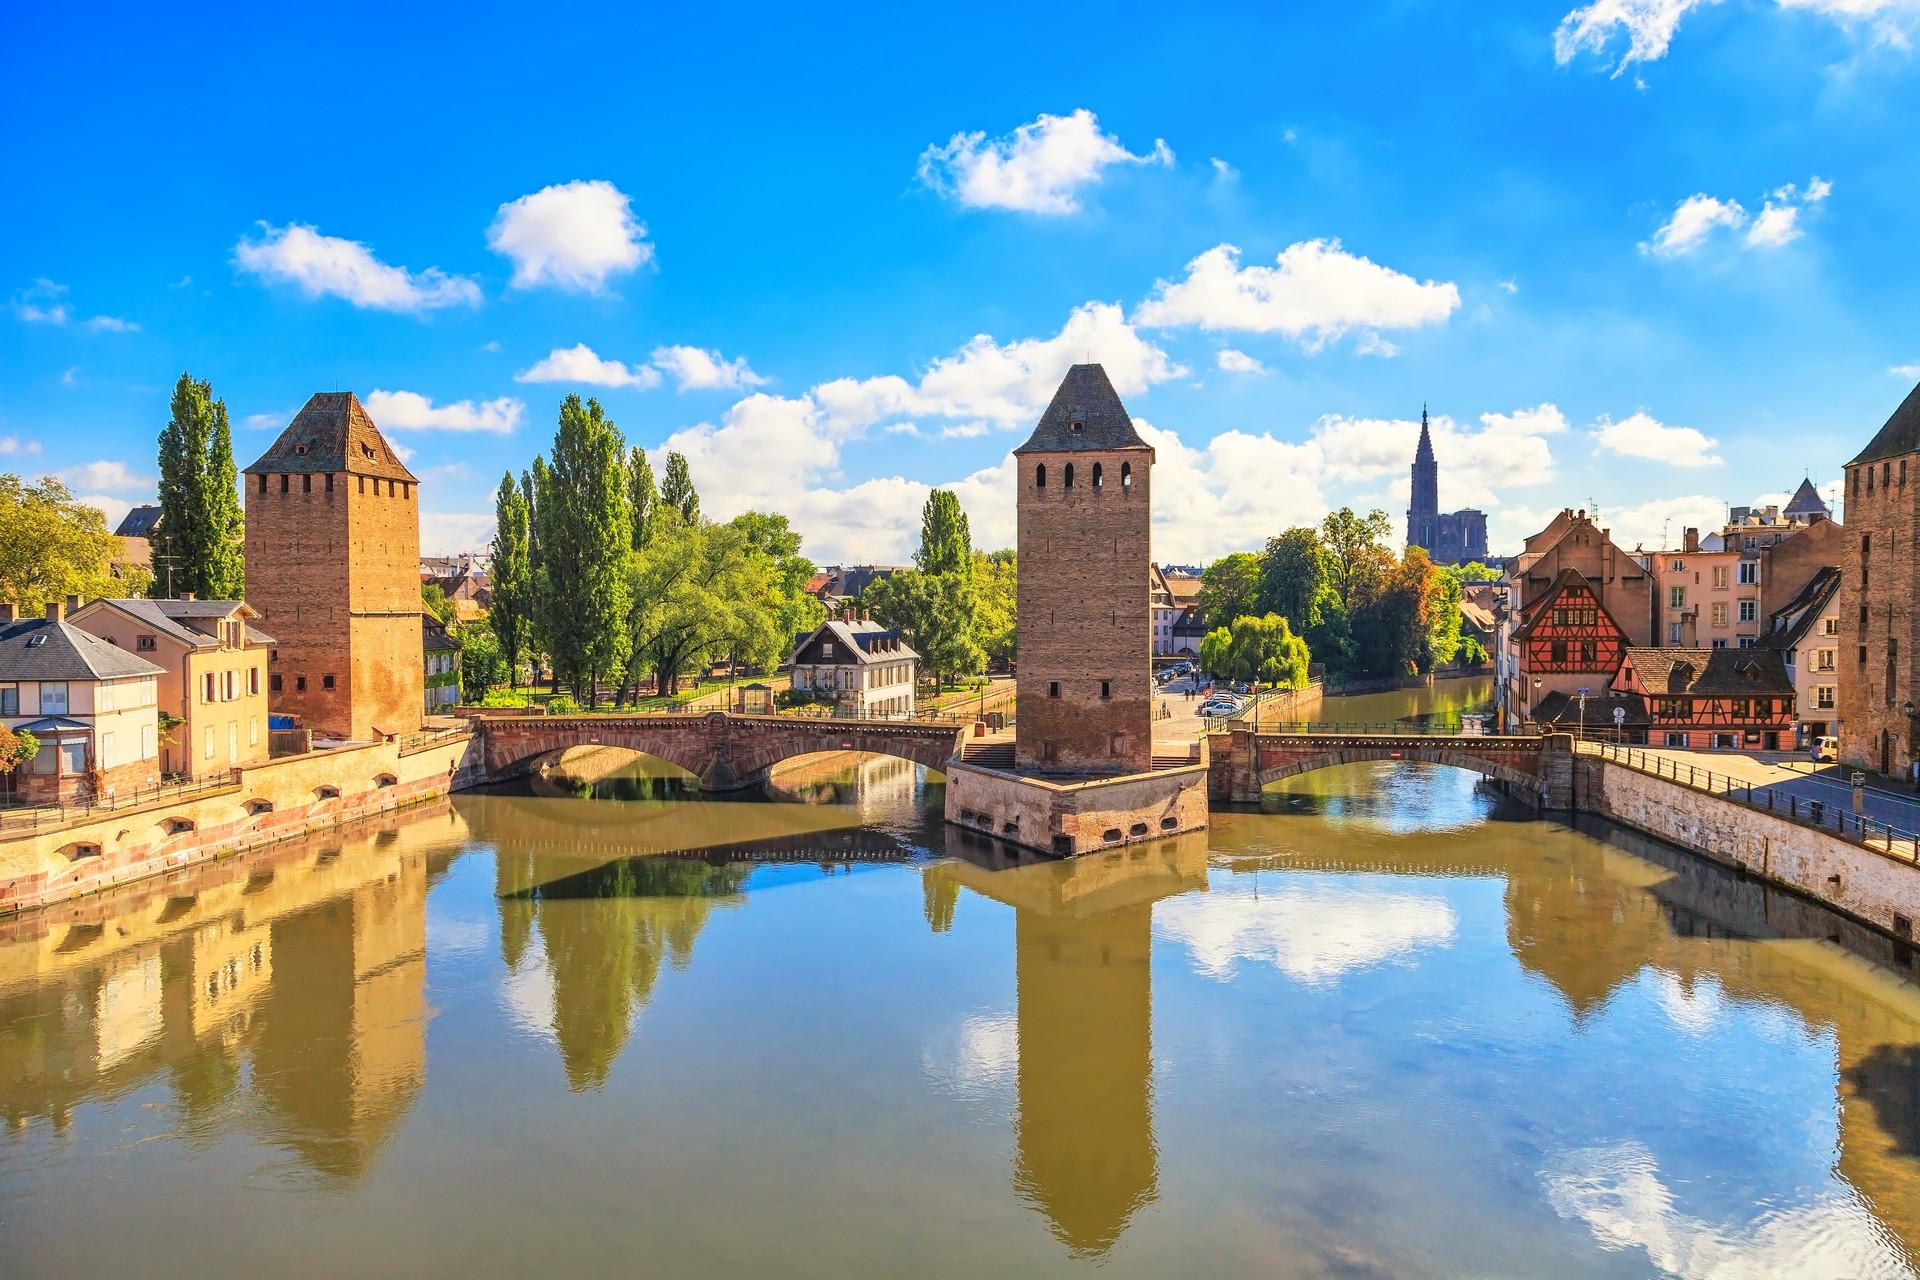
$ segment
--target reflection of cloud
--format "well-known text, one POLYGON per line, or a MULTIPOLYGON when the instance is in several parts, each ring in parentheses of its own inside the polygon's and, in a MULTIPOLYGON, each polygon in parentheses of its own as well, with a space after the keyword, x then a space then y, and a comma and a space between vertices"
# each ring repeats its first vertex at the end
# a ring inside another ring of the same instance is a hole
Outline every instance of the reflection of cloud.
POLYGON ((956 1027, 940 1032, 922 1050, 922 1069, 939 1085, 960 1096, 975 1097, 1010 1086, 1018 1066, 1019 1050, 1017 1022, 1011 1014, 970 1014, 956 1027))
POLYGON ((1811 1203, 1783 1206, 1772 1200, 1753 1220, 1714 1225, 1677 1209, 1673 1191, 1660 1180, 1657 1158, 1638 1142, 1573 1152, 1542 1173, 1549 1202, 1563 1218, 1583 1223, 1600 1246, 1611 1251, 1642 1249, 1656 1268, 1687 1280, 1744 1280, 1747 1276, 1772 1280, 1843 1276, 1863 1280, 1911 1280, 1915 1273, 1860 1199, 1843 1182, 1811 1203))
POLYGON ((1452 908, 1443 898, 1388 890, 1326 887, 1311 889, 1289 889, 1255 898, 1251 893, 1208 894, 1205 898, 1181 897, 1158 905, 1154 923, 1189 948, 1199 971, 1207 977, 1230 980, 1239 961, 1269 961, 1290 977, 1313 986, 1333 982, 1346 972, 1403 956, 1422 947, 1450 942, 1457 924, 1452 908))
POLYGON ((1664 970, 1655 970, 1649 976, 1654 999, 1676 1028, 1692 1036, 1698 1037, 1713 1029, 1724 1017, 1725 999, 1718 980, 1707 976, 1698 977, 1690 986, 1684 986, 1676 976, 1664 970))
POLYGON ((506 975, 501 988, 501 1000, 509 1019, 521 1033, 550 1041, 555 1039, 554 1031, 553 980, 544 958, 536 954, 525 955, 519 966, 506 975))
POLYGON ((492 930, 486 922, 475 920, 460 920, 437 917, 430 913, 426 924, 427 946, 433 953, 446 953, 476 951, 490 947, 492 940, 492 930))

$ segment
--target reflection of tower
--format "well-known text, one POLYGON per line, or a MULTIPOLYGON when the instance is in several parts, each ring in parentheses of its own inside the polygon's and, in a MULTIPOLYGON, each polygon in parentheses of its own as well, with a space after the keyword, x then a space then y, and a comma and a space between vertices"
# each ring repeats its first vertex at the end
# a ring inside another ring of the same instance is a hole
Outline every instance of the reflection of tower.
POLYGON ((1113 1245, 1135 1212, 1157 1194, 1157 1153, 1152 1126, 1151 1003, 1151 911, 1154 900, 1205 886, 1206 837, 1195 834, 1136 849, 994 871, 962 861, 936 868, 969 888, 1016 908, 1015 949, 1019 1056, 1015 1189, 1047 1217, 1056 1236, 1077 1256, 1099 1256, 1113 1245))
POLYGON ((359 1177, 410 1105, 425 1072, 425 860, 421 854, 405 854, 392 867, 392 875, 272 924, 273 983, 264 1001, 253 1057, 255 1087, 269 1114, 269 1137, 294 1149, 323 1173, 359 1177))

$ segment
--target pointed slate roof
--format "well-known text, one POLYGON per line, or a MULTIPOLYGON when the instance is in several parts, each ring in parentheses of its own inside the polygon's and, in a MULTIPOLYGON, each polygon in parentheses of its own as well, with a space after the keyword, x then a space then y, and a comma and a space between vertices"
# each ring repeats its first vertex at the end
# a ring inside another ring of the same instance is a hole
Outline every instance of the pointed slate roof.
POLYGON ((1127 412, 1101 365, 1096 363, 1071 366, 1030 438, 1014 453, 1094 451, 1112 451, 1150 448, 1136 431, 1127 412))
POLYGON ((1420 435, 1416 450, 1415 465, 1436 462, 1430 436, 1428 408, 1423 404, 1420 435))
POLYGON ((1898 407, 1865 449, 1847 465, 1853 465, 1920 451, 1920 384, 1917 384, 1898 407))
POLYGON ((165 674, 161 667, 121 649, 65 621, 43 618, 31 618, 0 626, 0 681, 86 681, 165 674))
POLYGON ((1808 478, 1804 479, 1785 508, 1784 513, 1788 518, 1805 517, 1813 515, 1830 516, 1830 510, 1808 478))
POLYGON ((268 450, 246 470, 246 474, 283 473, 347 473, 417 483, 417 478, 404 466, 355 395, 350 392, 315 393, 268 450))

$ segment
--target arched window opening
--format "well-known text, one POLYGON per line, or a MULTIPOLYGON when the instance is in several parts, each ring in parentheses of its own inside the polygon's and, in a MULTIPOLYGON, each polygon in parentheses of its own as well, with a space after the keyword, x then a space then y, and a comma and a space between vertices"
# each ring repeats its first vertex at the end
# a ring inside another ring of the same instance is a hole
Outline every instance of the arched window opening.
POLYGON ((1074 468, 1073 464, 1069 463, 1064 467, 1063 488, 1070 489, 1074 486, 1074 468))
POLYGON ((1039 489, 1044 489, 1047 483, 1046 476, 1046 468, 1044 464, 1037 464, 1035 471, 1035 486, 1039 489))
POLYGON ((1092 487, 1097 490, 1103 489, 1103 467, 1101 463, 1097 462, 1093 464, 1092 473, 1092 487))
POLYGON ((1131 465, 1130 462, 1123 462, 1121 470, 1121 482, 1123 491, 1130 491, 1132 483, 1131 465))

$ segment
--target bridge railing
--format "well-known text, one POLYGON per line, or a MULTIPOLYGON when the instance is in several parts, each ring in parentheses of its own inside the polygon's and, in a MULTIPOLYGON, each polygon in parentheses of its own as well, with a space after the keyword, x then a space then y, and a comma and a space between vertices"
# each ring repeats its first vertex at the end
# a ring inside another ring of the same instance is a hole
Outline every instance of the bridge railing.
POLYGON ((1737 778, 1641 748, 1587 740, 1579 749, 1627 768, 1664 779, 1759 810, 1804 823, 1892 857, 1920 866, 1920 833, 1881 820, 1851 812, 1851 797, 1839 804, 1778 792, 1774 784, 1737 778))
MULTIPOLYGON (((1262 720, 1257 722, 1261 736, 1282 735, 1311 736, 1383 736, 1406 737, 1421 736, 1446 737, 1497 736, 1471 728, 1415 722, 1308 721, 1270 722, 1262 720)), ((1256 722, 1252 717, 1228 716, 1206 719, 1207 732, 1216 732, 1238 727, 1253 727, 1256 722)), ((1534 737, 1541 735, 1529 733, 1509 736, 1534 737)))

